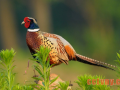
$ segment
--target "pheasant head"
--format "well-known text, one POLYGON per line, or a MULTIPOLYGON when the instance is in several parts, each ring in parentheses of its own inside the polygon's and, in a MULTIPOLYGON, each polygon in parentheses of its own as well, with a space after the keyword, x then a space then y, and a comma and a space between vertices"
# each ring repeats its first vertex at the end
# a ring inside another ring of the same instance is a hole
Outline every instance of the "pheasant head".
POLYGON ((24 24, 25 28, 34 30, 39 29, 39 25, 38 27, 36 19, 29 17, 25 17, 23 22, 20 24, 24 24))

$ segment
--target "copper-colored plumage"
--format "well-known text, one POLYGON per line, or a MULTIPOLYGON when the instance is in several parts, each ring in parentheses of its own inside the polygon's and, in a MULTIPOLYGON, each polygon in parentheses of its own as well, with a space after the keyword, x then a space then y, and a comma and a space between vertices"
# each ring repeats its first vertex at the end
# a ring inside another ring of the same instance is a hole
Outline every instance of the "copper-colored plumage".
POLYGON ((34 53, 35 50, 39 48, 42 43, 40 38, 37 36, 40 35, 36 32, 29 32, 27 31, 26 37, 26 41, 29 48, 32 54, 33 53, 34 53))
POLYGON ((67 45, 66 44, 65 49, 68 55, 68 58, 71 60, 76 58, 75 53, 72 48, 71 49, 69 45, 67 45))

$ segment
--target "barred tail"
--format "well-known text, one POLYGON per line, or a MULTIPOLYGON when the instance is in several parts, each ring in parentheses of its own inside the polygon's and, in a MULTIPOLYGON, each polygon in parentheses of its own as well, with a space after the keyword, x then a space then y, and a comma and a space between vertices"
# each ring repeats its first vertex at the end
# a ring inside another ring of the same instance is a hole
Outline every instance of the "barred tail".
POLYGON ((81 62, 92 65, 103 67, 107 69, 110 69, 115 71, 113 68, 117 68, 115 67, 117 66, 112 65, 99 61, 86 57, 78 54, 76 54, 76 57, 77 61, 81 62), (112 68, 110 67, 114 67, 112 68))

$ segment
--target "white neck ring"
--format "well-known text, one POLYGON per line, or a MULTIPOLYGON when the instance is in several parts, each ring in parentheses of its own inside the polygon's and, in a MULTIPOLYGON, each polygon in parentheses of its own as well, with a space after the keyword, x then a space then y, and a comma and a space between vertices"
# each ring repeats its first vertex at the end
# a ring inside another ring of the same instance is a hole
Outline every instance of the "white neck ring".
POLYGON ((39 28, 37 29, 29 29, 26 31, 32 32, 36 32, 40 30, 39 28))

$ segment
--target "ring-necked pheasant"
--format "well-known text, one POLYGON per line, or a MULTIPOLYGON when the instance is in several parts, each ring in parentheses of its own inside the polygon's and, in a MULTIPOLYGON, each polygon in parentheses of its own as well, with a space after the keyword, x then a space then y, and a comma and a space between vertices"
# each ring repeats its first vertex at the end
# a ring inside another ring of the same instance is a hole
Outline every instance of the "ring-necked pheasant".
POLYGON ((33 18, 29 17, 25 17, 23 22, 20 24, 24 24, 27 29, 26 40, 28 46, 30 50, 30 51, 32 54, 36 52, 34 51, 39 48, 41 44, 42 45, 45 47, 51 48, 49 49, 51 50, 49 54, 50 60, 50 64, 58 65, 62 63, 68 64, 68 61, 72 60, 82 62, 88 64, 102 67, 107 68, 113 70, 115 70, 111 68, 108 66, 114 67, 115 67, 115 66, 102 62, 86 57, 76 53, 76 52, 69 42, 67 41, 62 37, 58 35, 54 34, 52 34, 40 31, 40 29, 38 25, 37 26, 37 21, 33 18))

